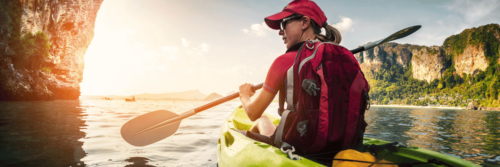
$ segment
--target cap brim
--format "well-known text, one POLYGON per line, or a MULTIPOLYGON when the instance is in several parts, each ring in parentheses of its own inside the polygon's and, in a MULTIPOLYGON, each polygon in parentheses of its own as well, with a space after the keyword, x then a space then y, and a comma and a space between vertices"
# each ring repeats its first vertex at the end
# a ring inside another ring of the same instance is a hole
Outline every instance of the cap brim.
POLYGON ((287 17, 293 14, 292 12, 284 11, 277 13, 273 15, 269 16, 265 18, 265 23, 272 29, 279 30, 280 28, 280 23, 282 19, 287 17))

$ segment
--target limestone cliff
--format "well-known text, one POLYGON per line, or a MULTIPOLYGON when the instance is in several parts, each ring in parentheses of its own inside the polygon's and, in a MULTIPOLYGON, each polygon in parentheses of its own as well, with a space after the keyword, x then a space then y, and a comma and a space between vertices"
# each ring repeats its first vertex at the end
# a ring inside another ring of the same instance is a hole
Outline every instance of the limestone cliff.
POLYGON ((444 71, 449 68, 453 68, 454 73, 462 76, 463 73, 470 75, 475 75, 481 71, 485 71, 488 67, 497 63, 500 64, 500 26, 497 24, 488 24, 490 25, 481 26, 477 28, 466 29, 462 33, 448 37, 444 42, 442 46, 423 46, 407 44, 387 43, 366 51, 354 55, 364 70, 372 70, 377 71, 384 66, 389 67, 397 65, 407 68, 411 63, 411 69, 413 78, 430 82, 436 79, 441 79, 444 71))
POLYGON ((471 74, 475 75, 476 74, 480 71, 485 71, 488 66, 488 63, 486 59, 484 50, 484 46, 478 45, 476 46, 472 45, 468 45, 462 54, 460 54, 455 58, 454 62, 454 66, 457 74, 462 75, 463 73, 467 74, 471 74))
POLYGON ((398 64, 404 67, 405 68, 407 67, 409 62, 411 61, 412 55, 411 51, 407 48, 403 48, 399 50, 397 50, 397 55, 398 55, 396 60, 398 64))
POLYGON ((79 84, 82 80, 84 64, 83 57, 93 37, 95 21, 98 11, 103 0, 15 0, 10 1, 2 0, 0 4, 1 11, 0 16, 0 64, 0 100, 37 100, 60 99, 78 99, 80 92, 79 84), (47 47, 45 52, 43 47, 47 47))
POLYGON ((443 43, 443 47, 447 55, 449 55, 453 60, 454 67, 457 74, 462 75, 463 73, 476 75, 480 71, 485 71, 490 66, 500 63, 500 25, 496 24, 490 24, 482 26, 467 29, 459 34, 448 37, 443 43))
POLYGON ((382 49, 378 46, 373 49, 361 52, 355 55, 355 57, 363 63, 362 65, 366 68, 378 69, 386 60, 386 57, 388 57, 387 53, 382 49))
POLYGON ((404 67, 408 67, 412 57, 412 52, 407 48, 413 45, 406 44, 388 43, 373 48, 369 50, 358 53, 354 55, 364 70, 365 69, 372 69, 376 71, 383 65, 385 64, 386 66, 399 65, 404 67))
POLYGON ((413 77, 420 80, 424 80, 430 82, 435 79, 440 79, 446 67, 445 64, 445 58, 441 51, 443 50, 439 47, 425 47, 419 50, 415 49, 412 51, 413 56, 411 60, 413 77))

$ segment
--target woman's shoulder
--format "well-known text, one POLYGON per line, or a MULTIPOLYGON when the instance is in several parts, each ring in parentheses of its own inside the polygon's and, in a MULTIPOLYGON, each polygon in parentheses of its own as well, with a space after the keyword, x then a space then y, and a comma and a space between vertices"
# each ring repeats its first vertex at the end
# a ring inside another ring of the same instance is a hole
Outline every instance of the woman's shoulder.
POLYGON ((275 59, 275 61, 278 60, 291 60, 293 61, 297 53, 297 51, 292 51, 285 53, 279 56, 275 59))
POLYGON ((292 65, 293 65, 294 60, 297 52, 296 51, 294 52, 288 52, 281 55, 276 58, 273 63, 271 67, 271 69, 277 70, 278 69, 287 69, 292 65))

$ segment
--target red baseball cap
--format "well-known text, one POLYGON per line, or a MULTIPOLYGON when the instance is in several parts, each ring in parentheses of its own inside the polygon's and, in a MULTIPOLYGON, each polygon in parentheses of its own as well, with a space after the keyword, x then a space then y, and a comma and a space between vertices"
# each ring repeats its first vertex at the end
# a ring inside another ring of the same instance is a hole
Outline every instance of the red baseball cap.
POLYGON ((310 0, 295 0, 291 2, 282 10, 282 11, 273 15, 269 16, 265 18, 265 21, 268 26, 273 29, 278 30, 280 29, 280 24, 281 20, 293 14, 298 14, 302 15, 307 16, 316 22, 318 25, 323 27, 326 23, 327 19, 325 15, 318 5, 314 2, 310 0))

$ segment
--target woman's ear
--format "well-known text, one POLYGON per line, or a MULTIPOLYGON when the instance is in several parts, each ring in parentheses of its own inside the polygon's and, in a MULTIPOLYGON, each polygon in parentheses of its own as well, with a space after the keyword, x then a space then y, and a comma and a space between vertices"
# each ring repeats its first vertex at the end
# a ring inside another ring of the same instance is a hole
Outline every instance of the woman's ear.
POLYGON ((310 24, 310 18, 307 16, 303 16, 301 21, 302 21, 301 29, 304 30, 308 28, 310 24))

